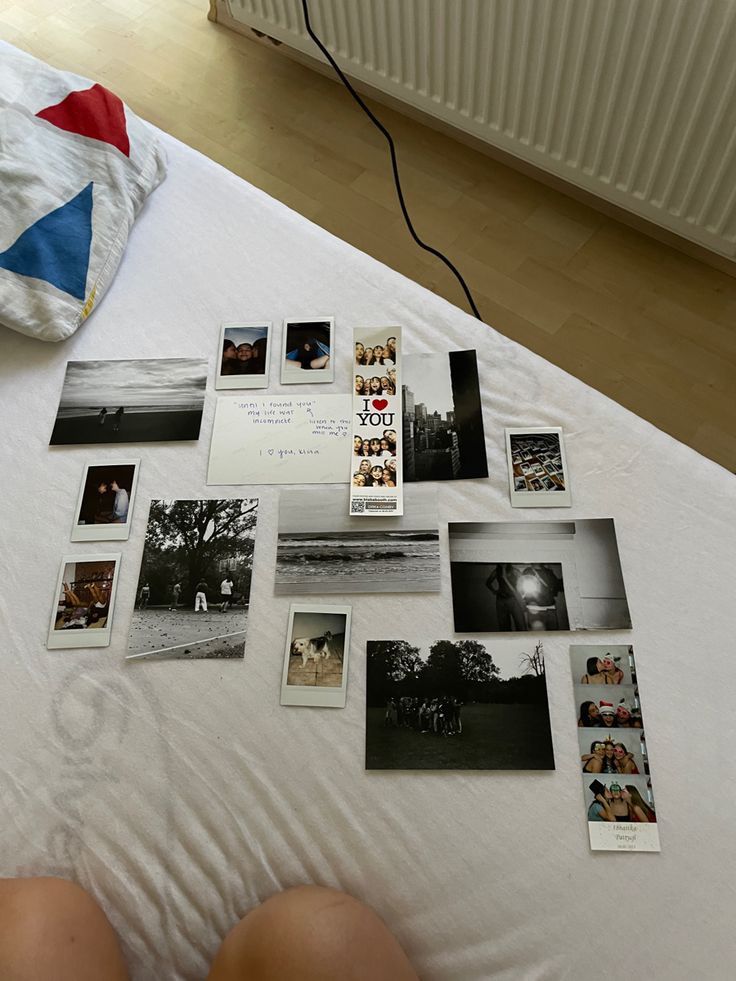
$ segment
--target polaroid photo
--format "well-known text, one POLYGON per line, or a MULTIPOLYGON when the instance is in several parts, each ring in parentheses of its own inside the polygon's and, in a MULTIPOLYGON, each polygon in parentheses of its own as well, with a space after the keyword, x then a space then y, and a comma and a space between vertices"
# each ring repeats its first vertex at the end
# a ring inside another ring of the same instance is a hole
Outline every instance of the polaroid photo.
POLYGON ((224 323, 221 328, 215 387, 217 389, 256 389, 268 387, 271 349, 272 326, 270 322, 256 323, 224 323))
POLYGON ((488 470, 476 351, 472 350, 405 356, 402 363, 404 469, 406 481, 451 480, 488 477, 488 470))
POLYGON ((140 464, 140 459, 115 459, 87 464, 84 470, 74 516, 71 541, 128 540, 140 464))
POLYGON ((68 361, 57 415, 49 445, 198 440, 204 405, 208 366, 206 360, 184 359, 154 359, 148 360, 90 361, 68 361))
POLYGON ((333 606, 292 604, 290 608, 283 667, 280 705, 314 706, 344 708, 346 703, 351 617, 351 606, 333 606))
POLYGON ((542 642, 454 639, 424 643, 402 640, 367 641, 366 672, 366 769, 433 770, 550 770, 555 769, 542 642))
POLYGON ((274 591, 276 595, 295 595, 335 593, 380 593, 437 592, 441 590, 440 546, 436 499, 426 500, 412 494, 407 515, 392 517, 372 517, 370 522, 346 515, 346 492, 321 490, 285 491, 280 495, 278 535, 274 591))
POLYGON ((318 317, 310 319, 284 319, 282 335, 281 384, 305 384, 334 382, 334 317, 318 317))
POLYGON ((127 659, 231 659, 244 657, 259 499, 240 499, 151 500, 146 535, 129 637, 127 659))
POLYGON ((47 649, 106 647, 110 644, 112 621, 121 557, 120 553, 86 553, 65 555, 62 559, 56 589, 47 642, 47 649))
POLYGON ((449 524, 450 568, 455 631, 462 633, 631 629, 631 623, 613 518, 565 520, 525 521, 449 524))
POLYGON ((570 507, 572 503, 562 430, 558 427, 529 427, 525 428, 506 428, 505 433, 511 507, 570 507))

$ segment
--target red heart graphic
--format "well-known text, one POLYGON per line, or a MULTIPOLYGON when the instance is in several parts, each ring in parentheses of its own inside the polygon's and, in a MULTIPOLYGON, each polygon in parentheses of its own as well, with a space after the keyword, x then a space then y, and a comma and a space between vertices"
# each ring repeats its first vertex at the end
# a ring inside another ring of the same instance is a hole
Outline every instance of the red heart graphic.
POLYGON ((384 410, 387 406, 389 402, 385 399, 374 399, 372 402, 373 407, 377 410, 380 411, 384 410))

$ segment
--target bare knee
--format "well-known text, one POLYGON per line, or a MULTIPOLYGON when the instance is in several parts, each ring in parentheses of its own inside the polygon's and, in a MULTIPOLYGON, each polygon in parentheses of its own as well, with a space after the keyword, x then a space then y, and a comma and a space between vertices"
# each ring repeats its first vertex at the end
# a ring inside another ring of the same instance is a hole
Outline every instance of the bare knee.
POLYGON ((416 976, 398 942, 375 912, 354 898, 339 890, 316 886, 300 886, 275 895, 247 914, 228 935, 213 966, 209 981, 228 981, 246 975, 256 981, 303 979, 358 981, 376 978, 389 978, 393 981, 414 981, 416 976))
POLYGON ((0 880, 0 973, 2 977, 23 980, 27 978, 92 978, 96 969, 98 978, 123 979, 127 976, 115 933, 100 906, 82 887, 65 879, 50 877, 0 880))

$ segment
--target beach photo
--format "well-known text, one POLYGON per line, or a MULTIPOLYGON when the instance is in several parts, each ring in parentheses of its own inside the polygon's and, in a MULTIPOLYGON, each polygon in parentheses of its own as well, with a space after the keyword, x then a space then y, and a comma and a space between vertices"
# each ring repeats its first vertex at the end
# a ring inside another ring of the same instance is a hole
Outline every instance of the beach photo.
POLYGON ((46 647, 50 649, 100 647, 109 645, 120 561, 120 553, 104 554, 88 553, 73 555, 67 555, 62 558, 57 584, 46 647))
POLYGON ((193 440, 199 439, 207 376, 206 360, 181 359, 155 359, 118 361, 68 361, 57 415, 50 441, 51 445, 193 440))
POLYGON ((415 644, 404 640, 367 641, 366 696, 366 769, 470 769, 549 770, 555 767, 549 715, 542 641, 511 643, 503 642, 492 645, 472 639, 415 644))
POLYGON ((351 607, 345 606, 324 606, 292 604, 289 616, 282 678, 281 705, 303 705, 341 708, 345 707, 350 634, 351 607))
POLYGON ((284 319, 282 339, 281 384, 306 384, 332 382, 334 378, 333 345, 334 325, 334 317, 319 317, 312 319, 284 319))
POLYGON ((572 505, 562 431, 559 427, 534 427, 536 428, 505 429, 506 447, 510 489, 511 507, 568 507, 572 505))
POLYGON ((215 385, 215 389, 246 389, 267 388, 270 362, 272 326, 270 322, 241 324, 227 323, 221 325, 220 340, 215 385))
POLYGON ((488 473, 476 353, 471 350, 405 356, 402 364, 404 481, 450 480, 487 477, 488 473))
POLYGON ((197 500, 155 500, 151 502, 128 646, 128 659, 188 659, 243 658, 248 615, 258 503, 258 499, 197 500))
POLYGON ((455 630, 462 633, 509 631, 537 631, 629 629, 631 625, 613 518, 562 521, 534 521, 449 523, 450 563, 455 630))
POLYGON ((130 533, 130 523, 135 497, 140 459, 114 459, 109 461, 98 461, 87 464, 84 469, 76 507, 71 537, 71 541, 127 540, 130 533))
POLYGON ((441 586, 438 520, 436 508, 415 500, 404 517, 351 518, 347 514, 347 496, 343 491, 327 492, 320 490, 283 492, 280 500, 275 585, 276 595, 340 593, 379 593, 440 591, 441 586))

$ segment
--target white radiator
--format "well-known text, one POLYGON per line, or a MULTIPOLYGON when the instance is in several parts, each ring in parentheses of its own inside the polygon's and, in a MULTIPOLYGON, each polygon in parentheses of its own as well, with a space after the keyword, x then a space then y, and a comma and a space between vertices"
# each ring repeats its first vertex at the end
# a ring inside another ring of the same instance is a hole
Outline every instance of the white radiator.
MULTIPOLYGON (((722 255, 736 258, 736 0, 308 0, 313 27, 347 73, 482 140, 722 255)), ((305 31, 299 0, 224 0, 233 18, 314 57, 322 57, 305 31)))

